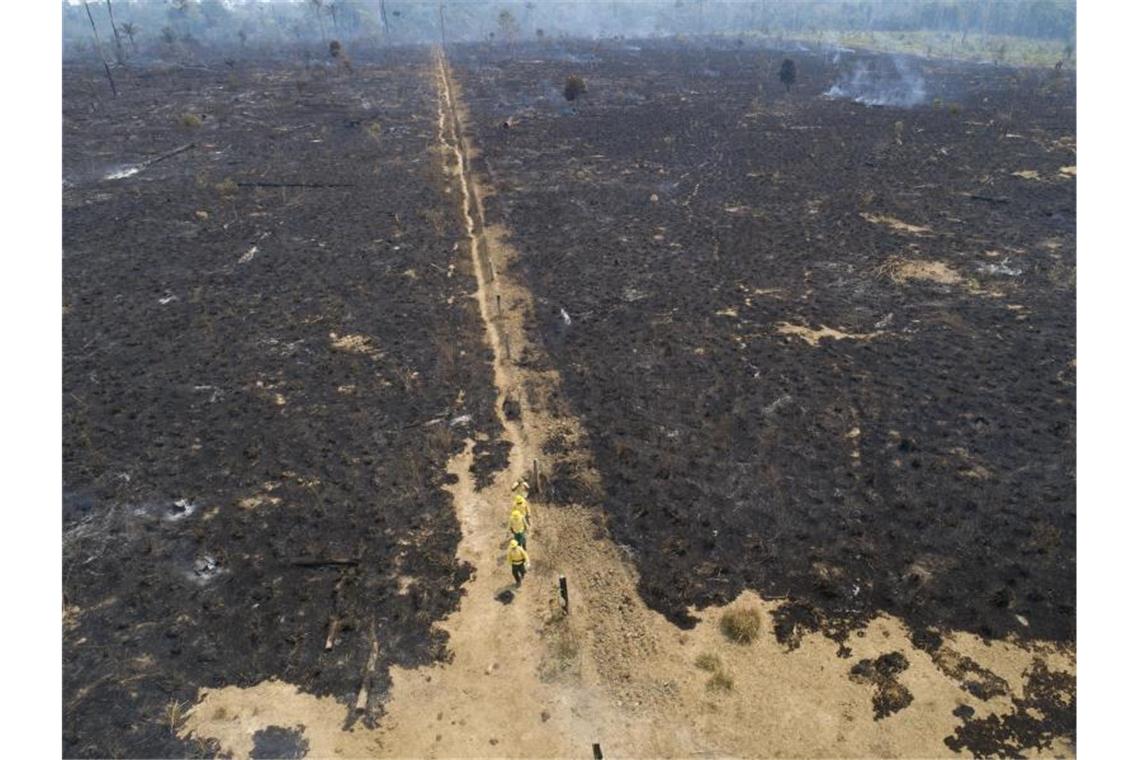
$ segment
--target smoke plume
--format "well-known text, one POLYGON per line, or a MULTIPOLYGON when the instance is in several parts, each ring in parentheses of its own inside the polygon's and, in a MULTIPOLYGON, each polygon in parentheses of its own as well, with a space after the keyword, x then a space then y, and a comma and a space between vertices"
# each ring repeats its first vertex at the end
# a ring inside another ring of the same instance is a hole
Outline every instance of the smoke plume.
POLYGON ((825 94, 826 97, 850 99, 868 106, 886 106, 908 108, 924 103, 927 98, 926 83, 922 76, 903 58, 896 57, 889 59, 882 59, 871 65, 863 61, 856 61, 852 69, 844 72, 825 94))

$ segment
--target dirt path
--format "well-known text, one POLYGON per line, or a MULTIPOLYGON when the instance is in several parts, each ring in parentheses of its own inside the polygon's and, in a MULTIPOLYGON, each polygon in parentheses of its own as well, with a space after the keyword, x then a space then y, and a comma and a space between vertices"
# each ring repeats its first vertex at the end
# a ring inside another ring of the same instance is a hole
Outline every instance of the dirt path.
MULTIPOLYGON (((950 633, 933 653, 916 649, 899 621, 882 616, 848 642, 850 655, 839 658, 835 641, 805 631, 798 647, 788 652, 772 635, 770 613, 780 605, 748 594, 734 603, 759 607, 765 624, 759 639, 747 646, 728 643, 717 628, 723 610, 708 609, 694 631, 681 631, 643 605, 629 560, 606 532, 598 503, 545 508, 539 495, 530 546, 534 567, 513 602, 505 605, 495 598, 512 584, 504 556, 511 483, 537 458, 552 464, 540 446, 555 431, 570 443, 562 457, 580 472, 594 472, 581 427, 565 406, 557 372, 531 369, 550 365, 523 328, 533 311, 530 294, 509 274, 516 254, 503 241, 503 231, 484 227, 482 205, 483 190, 469 170, 473 149, 464 135, 464 109, 444 57, 438 56, 433 74, 440 91, 439 136, 446 171, 459 190, 487 341, 493 349, 499 410, 507 397, 520 402, 520 419, 501 419, 511 445, 510 465, 489 487, 477 492, 470 474, 471 444, 448 468, 457 478, 451 489, 463 531, 459 554, 476 569, 458 611, 438 625, 449 633, 453 661, 423 669, 394 669, 385 713, 376 729, 343 730, 346 707, 277 682, 206 692, 185 723, 183 734, 214 738, 238 756, 249 755, 253 732, 270 725, 302 726, 312 756, 401 756, 588 757, 596 742, 608 756, 928 756, 953 754, 944 740, 960 726, 963 705, 976 717, 1008 715, 1038 709, 1018 706, 1036 661, 1055 672, 1075 672, 1072 652, 950 633), (884 685, 851 678, 852 666, 896 652, 906 665, 884 685), (872 700, 906 692, 912 699, 902 710, 876 719, 872 700), (556 584, 560 572, 570 578, 571 616, 558 610, 556 584), (966 689, 977 680, 996 685, 985 700, 966 689), (702 654, 722 674, 717 680, 694 664, 702 654)), ((1074 748, 1058 741, 1048 754, 1071 754, 1074 748)))

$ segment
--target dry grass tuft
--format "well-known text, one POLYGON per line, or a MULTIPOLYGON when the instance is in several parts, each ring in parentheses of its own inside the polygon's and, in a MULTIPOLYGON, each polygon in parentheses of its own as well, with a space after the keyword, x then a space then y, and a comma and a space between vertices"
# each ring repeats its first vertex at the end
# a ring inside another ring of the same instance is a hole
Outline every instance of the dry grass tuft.
POLYGON ((185 704, 177 700, 172 700, 165 706, 163 715, 165 723, 168 725, 172 734, 177 735, 178 730, 186 718, 185 704))
POLYGON ((218 194, 223 197, 230 197, 235 196, 238 192, 238 185, 231 179, 228 178, 213 186, 218 194))
POLYGON ((714 672, 722 669, 722 662, 719 656, 713 653, 703 653, 696 658, 695 663, 699 669, 709 672, 714 672))
POLYGON ((888 277, 896 283, 904 283, 911 280, 928 281, 943 284, 958 284, 962 279, 961 275, 942 262, 922 259, 905 259, 893 256, 878 269, 880 275, 888 277))
POLYGON ((756 606, 740 606, 725 611, 721 617, 720 628, 723 634, 731 641, 741 644, 749 644, 758 638, 764 625, 761 612, 756 606))
POLYGON ((731 675, 719 669, 712 675, 706 683, 706 688, 710 691, 721 691, 725 692, 733 690, 734 685, 734 680, 731 675))

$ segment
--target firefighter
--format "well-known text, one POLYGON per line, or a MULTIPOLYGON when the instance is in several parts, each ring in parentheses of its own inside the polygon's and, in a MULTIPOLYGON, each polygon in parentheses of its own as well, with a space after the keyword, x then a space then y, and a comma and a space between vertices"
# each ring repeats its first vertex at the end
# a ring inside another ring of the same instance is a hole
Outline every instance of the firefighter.
POLYGON ((525 516, 520 510, 516 508, 510 514, 508 522, 509 531, 513 539, 525 550, 527 545, 526 536, 527 527, 528 527, 525 516))
POLYGON ((516 588, 520 586, 529 565, 529 557, 525 549, 520 546, 517 540, 512 539, 507 552, 507 560, 510 565, 516 588))
POLYGON ((524 495, 516 494, 514 498, 514 510, 521 513, 525 521, 526 529, 531 528, 532 519, 533 515, 528 501, 524 495))

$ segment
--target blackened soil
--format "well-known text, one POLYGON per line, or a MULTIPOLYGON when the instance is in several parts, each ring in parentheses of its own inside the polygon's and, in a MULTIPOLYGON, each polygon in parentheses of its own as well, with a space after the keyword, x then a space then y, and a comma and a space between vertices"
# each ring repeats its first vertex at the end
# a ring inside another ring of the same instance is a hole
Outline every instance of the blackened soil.
POLYGON ((988 700, 996 696, 1009 694, 1011 690, 1008 682, 1003 678, 983 667, 973 659, 962 655, 945 645, 941 636, 931 629, 923 629, 912 632, 911 639, 915 646, 928 654, 939 669, 959 684, 961 688, 979 699, 988 700))
POLYGON ((1027 750, 1048 748, 1054 739, 1065 738, 1076 744, 1076 678, 1070 674, 1050 672, 1042 661, 1036 660, 1027 674, 1023 697, 1013 697, 1014 711, 1001 715, 990 715, 983 719, 954 714, 964 718, 963 724, 944 742, 955 752, 967 752, 976 757, 1024 757, 1027 750))
POLYGON ((302 727, 289 729, 278 726, 270 726, 253 734, 253 740, 254 748, 250 755, 252 759, 263 758, 270 760, 297 760, 306 756, 309 748, 309 742, 304 738, 302 727))
MULTIPOLYGON (((64 71, 64 754, 68 756, 181 756, 209 750, 177 740, 171 726, 203 687, 248 686, 272 677, 351 702, 368 658, 372 625, 381 644, 373 714, 385 696, 388 665, 412 666, 446 656, 446 636, 431 624, 455 608, 469 569, 455 557, 460 531, 444 484, 446 463, 467 436, 480 436, 491 454, 479 460, 482 475, 502 461, 489 360, 465 255, 454 192, 445 193, 435 155, 436 99, 426 52, 406 52, 398 66, 358 65, 353 77, 279 65, 123 70, 118 100, 105 98, 101 71, 70 69, 64 71), (197 147, 119 180, 104 175, 191 142, 197 147), (335 647, 324 651, 331 617, 341 621, 335 647), (250 186, 256 182, 327 185, 315 188, 250 186), (182 126, 183 114, 195 114, 201 126, 182 126)), ((276 757, 298 748, 267 730, 257 745, 276 757)))
POLYGON ((1069 641, 1075 628, 1075 219, 1075 180, 1059 170, 1075 164, 1073 80, 1000 68, 915 62, 933 101, 914 109, 874 108, 821 96, 853 58, 799 54, 800 81, 787 96, 774 76, 784 53, 750 49, 714 50, 613 42, 588 48, 540 47, 492 57, 479 48, 455 53, 455 66, 481 155, 475 168, 493 183, 487 221, 506 224, 521 255, 520 273, 535 293, 541 337, 562 375, 574 411, 587 425, 615 538, 633 550, 647 603, 683 626, 694 622, 686 607, 728 603, 745 587, 794 600, 775 628, 790 643, 807 626, 843 633, 881 610, 899 615, 912 625, 1069 641), (917 259, 942 262, 962 277, 956 284, 890 278, 892 263, 917 259), (782 323, 878 336, 868 341, 824 338, 817 347, 778 330, 782 323), (590 91, 571 107, 558 94, 568 73, 584 75, 590 91), (891 228, 886 216, 929 231, 891 228))
POLYGON ((897 676, 909 667, 909 661, 899 652, 892 652, 880 656, 874 660, 863 659, 851 668, 850 675, 851 680, 860 683, 872 685, 875 691, 871 701, 875 720, 882 719, 907 707, 913 700, 913 694, 898 681, 897 676))

